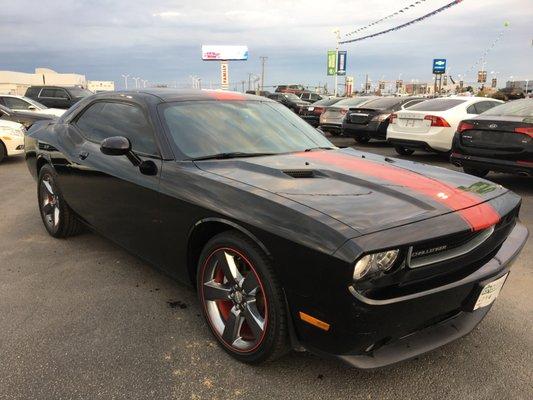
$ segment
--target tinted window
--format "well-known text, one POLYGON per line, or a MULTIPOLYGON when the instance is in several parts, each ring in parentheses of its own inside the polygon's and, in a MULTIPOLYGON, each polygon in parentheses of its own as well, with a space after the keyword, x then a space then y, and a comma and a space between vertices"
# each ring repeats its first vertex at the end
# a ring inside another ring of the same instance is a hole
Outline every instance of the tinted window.
POLYGON ((467 101, 466 100, 454 99, 429 99, 431 100, 424 101, 411 107, 410 106, 410 110, 423 111, 445 111, 457 106, 467 101))
POLYGON ((82 113, 76 123, 79 128, 89 140, 99 143, 106 138, 114 136, 123 136, 129 139, 132 145, 132 149, 138 152, 153 155, 158 153, 156 145, 147 120, 141 109, 136 106, 122 103, 110 102, 99 102, 92 105, 82 113))
POLYGON ((57 97, 56 94, 56 90, 51 88, 46 88, 42 90, 39 96, 40 97, 54 98, 57 97))
POLYGON ((38 95, 39 89, 40 88, 33 87, 29 87, 26 92, 26 96, 36 97, 38 95))
POLYGON ((469 106, 466 111, 467 111, 468 114, 478 114, 476 107, 476 106, 477 105, 473 104, 469 106))
POLYGON ((476 108, 478 114, 480 114, 495 106, 495 103, 491 101, 483 101, 485 102, 480 102, 475 104, 475 108, 476 108))
POLYGON ((422 99, 415 99, 417 100, 406 101, 408 102, 404 103, 402 107, 405 108, 407 108, 419 103, 426 100, 422 99))
POLYGON ((522 99, 513 101, 503 104, 501 104, 485 112, 484 115, 503 116, 533 117, 533 99, 522 99))
POLYGON ((300 100, 299 97, 292 93, 284 93, 283 96, 289 100, 293 101, 297 101, 300 100))
POLYGON ((55 96, 53 97, 64 99, 69 99, 69 96, 66 90, 62 89, 55 89, 55 96))
POLYGON ((369 97, 356 97, 354 98, 349 98, 341 100, 337 103, 334 105, 340 107, 344 106, 349 107, 354 107, 366 102, 373 100, 375 98, 369 97))
POLYGON ((9 108, 16 110, 27 110, 30 105, 30 104, 20 99, 11 97, 5 97, 4 100, 5 105, 9 108))
POLYGON ((196 101, 166 104, 163 113, 165 122, 177 147, 187 156, 193 158, 228 152, 263 153, 282 153, 300 151, 313 147, 322 146, 332 147, 333 145, 324 137, 290 110, 279 103, 252 101, 196 101))

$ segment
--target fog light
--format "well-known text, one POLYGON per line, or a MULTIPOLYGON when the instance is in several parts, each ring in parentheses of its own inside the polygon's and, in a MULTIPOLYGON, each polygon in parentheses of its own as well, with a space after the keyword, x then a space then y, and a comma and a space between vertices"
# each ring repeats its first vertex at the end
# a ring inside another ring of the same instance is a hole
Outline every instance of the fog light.
POLYGON ((392 268, 398 258, 399 250, 395 249, 366 255, 359 260, 355 265, 354 269, 353 278, 356 281, 362 279, 370 274, 374 274, 380 271, 386 272, 392 268))

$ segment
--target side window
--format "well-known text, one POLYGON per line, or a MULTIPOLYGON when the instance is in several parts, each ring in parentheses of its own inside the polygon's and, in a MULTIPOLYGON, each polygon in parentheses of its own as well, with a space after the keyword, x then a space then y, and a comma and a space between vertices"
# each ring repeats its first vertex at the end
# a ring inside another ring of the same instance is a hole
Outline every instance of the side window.
POLYGON ((99 143, 106 138, 114 136, 123 136, 129 139, 132 145, 134 151, 150 155, 158 155, 157 147, 152 132, 151 128, 142 110, 137 106, 123 103, 111 102, 97 102, 90 106, 83 113, 78 119, 76 123, 78 127, 89 140, 99 143))
POLYGON ((69 96, 65 89, 55 89, 55 96, 53 97, 64 99, 69 99, 69 96))
POLYGON ((419 99, 415 100, 409 101, 403 104, 402 109, 404 109, 419 103, 425 100, 422 99, 419 99))
POLYGON ((48 98, 55 98, 56 96, 55 89, 47 88, 45 88, 40 92, 39 97, 48 98))
POLYGON ((480 114, 488 110, 498 104, 498 103, 491 101, 484 101, 482 102, 476 103, 476 109, 478 112, 480 114))
POLYGON ((35 87, 31 87, 27 89, 26 94, 27 97, 36 97, 38 95, 39 89, 40 88, 35 87))
POLYGON ((20 99, 11 97, 5 97, 4 100, 6 106, 14 110, 27 110, 30 105, 30 104, 20 99))
POLYGON ((477 105, 474 104, 470 105, 467 109, 467 113, 470 114, 478 114, 478 112, 476 108, 476 106, 477 105))

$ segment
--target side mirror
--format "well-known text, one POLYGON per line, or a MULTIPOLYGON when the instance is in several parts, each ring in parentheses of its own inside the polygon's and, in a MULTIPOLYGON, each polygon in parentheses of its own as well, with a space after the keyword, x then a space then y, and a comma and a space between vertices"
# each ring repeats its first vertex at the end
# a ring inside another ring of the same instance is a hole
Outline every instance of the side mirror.
POLYGON ((116 137, 111 137, 104 139, 101 143, 100 149, 102 153, 107 155, 114 156, 119 156, 128 155, 131 151, 131 144, 129 140, 125 137, 119 136, 114 136, 116 137))

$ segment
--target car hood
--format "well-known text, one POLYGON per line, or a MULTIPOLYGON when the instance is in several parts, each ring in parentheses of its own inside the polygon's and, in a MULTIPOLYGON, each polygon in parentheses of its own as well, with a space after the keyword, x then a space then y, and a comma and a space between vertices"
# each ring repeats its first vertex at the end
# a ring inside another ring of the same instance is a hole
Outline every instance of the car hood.
POLYGON ((442 168, 360 152, 352 149, 317 151, 241 159, 205 161, 195 163, 201 169, 279 195, 336 219, 362 234, 366 234, 455 212, 464 220, 466 226, 476 230, 496 223, 499 219, 494 210, 485 202, 506 192, 502 186, 479 178, 442 168))
POLYGON ((58 117, 62 116, 65 112, 67 110, 52 108, 46 108, 48 109, 38 110, 34 111, 39 114, 46 115, 50 115, 58 117))
POLYGON ((23 125, 17 122, 1 119, 0 120, 0 129, 4 127, 7 128, 18 129, 23 125))

